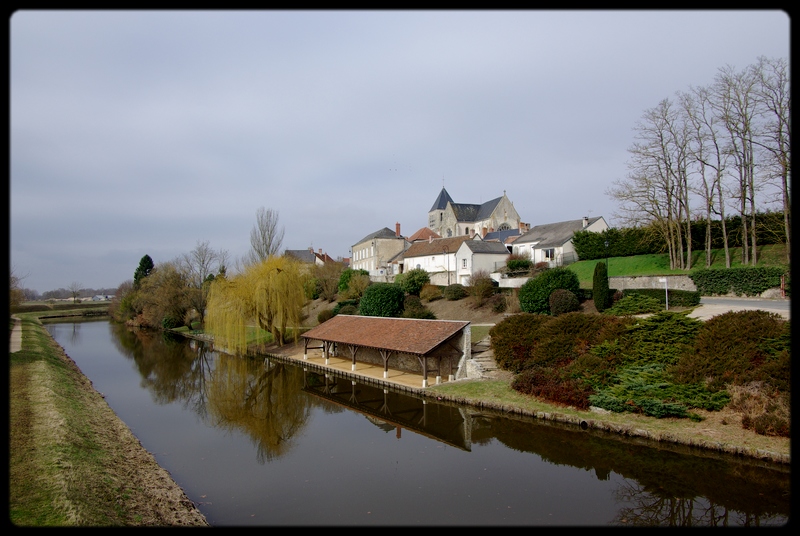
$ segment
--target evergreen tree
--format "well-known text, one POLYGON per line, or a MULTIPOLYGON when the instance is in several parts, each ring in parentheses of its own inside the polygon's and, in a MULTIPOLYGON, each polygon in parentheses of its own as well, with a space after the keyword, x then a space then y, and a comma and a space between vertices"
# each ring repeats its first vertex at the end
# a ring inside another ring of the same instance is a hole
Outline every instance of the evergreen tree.
POLYGON ((148 276, 153 271, 154 265, 152 258, 148 255, 144 255, 141 259, 139 264, 134 274, 134 288, 138 289, 141 283, 142 279, 148 276))
POLYGON ((605 262, 598 262, 595 266, 593 277, 593 286, 592 293, 595 306, 598 312, 602 312, 611 305, 611 294, 608 279, 607 266, 605 262))

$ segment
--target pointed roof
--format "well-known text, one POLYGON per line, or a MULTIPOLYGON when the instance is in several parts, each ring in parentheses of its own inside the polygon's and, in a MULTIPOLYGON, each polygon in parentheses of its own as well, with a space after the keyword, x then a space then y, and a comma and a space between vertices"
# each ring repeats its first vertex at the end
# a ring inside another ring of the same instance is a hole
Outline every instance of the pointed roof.
POLYGON ((445 189, 444 186, 439 195, 431 208, 429 212, 436 210, 444 210, 447 206, 448 202, 453 203, 452 199, 445 189))

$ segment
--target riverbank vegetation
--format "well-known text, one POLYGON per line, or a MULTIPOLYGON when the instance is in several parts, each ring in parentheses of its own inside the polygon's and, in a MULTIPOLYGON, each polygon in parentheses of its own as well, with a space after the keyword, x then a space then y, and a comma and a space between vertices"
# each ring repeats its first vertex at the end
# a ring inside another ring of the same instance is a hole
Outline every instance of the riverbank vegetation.
MULTIPOLYGON (((9 441, 9 520, 16 526, 207 526, 206 520, 171 477, 142 446, 125 424, 121 421, 75 364, 53 340, 38 318, 51 314, 47 311, 18 313, 22 331, 22 350, 10 354, 9 441)), ((64 315, 79 320, 86 309, 60 310, 64 315)))

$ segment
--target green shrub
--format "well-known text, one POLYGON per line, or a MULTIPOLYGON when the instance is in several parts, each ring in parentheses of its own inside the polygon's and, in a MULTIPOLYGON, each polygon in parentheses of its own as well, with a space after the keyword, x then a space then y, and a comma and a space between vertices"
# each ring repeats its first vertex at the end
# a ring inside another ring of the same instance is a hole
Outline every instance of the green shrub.
POLYGON ((790 361, 789 343, 790 339, 790 323, 777 314, 759 310, 752 310, 726 313, 713 317, 702 324, 692 342, 691 346, 684 351, 672 371, 677 380, 685 383, 707 381, 714 389, 722 389, 727 384, 741 385, 754 381, 763 381, 776 388, 789 389, 790 361))
POLYGON ((564 267, 557 267, 545 271, 523 284, 519 291, 520 308, 523 312, 546 314, 550 314, 549 301, 550 294, 557 289, 563 289, 568 290, 577 295, 580 288, 579 280, 576 273, 564 267))
POLYGON ((443 297, 443 293, 441 287, 428 283, 421 288, 419 296, 423 300, 429 302, 434 301, 443 297))
POLYGON ((611 306, 612 299, 612 295, 609 288, 607 266, 605 262, 598 262, 594 267, 592 293, 595 307, 598 312, 602 312, 611 306))
POLYGON ((627 315, 635 315, 651 313, 655 313, 664 310, 664 306, 657 299, 641 294, 629 294, 613 304, 613 306, 605 310, 606 314, 622 316, 627 315))
POLYGON ((668 292, 669 307, 692 307, 700 304, 701 295, 699 291, 669 290, 666 292, 662 289, 628 289, 621 292, 620 298, 635 295, 647 296, 656 300, 661 304, 663 309, 666 305, 667 297, 668 292))
POLYGON ((532 261, 527 258, 509 258, 506 264, 507 272, 510 273, 526 273, 530 271, 533 265, 532 261))
POLYGON ((669 311, 661 311, 649 317, 638 319, 630 326, 620 338, 620 345, 623 356, 623 362, 627 364, 642 364, 649 363, 672 364, 677 363, 683 353, 693 345, 695 336, 703 325, 702 321, 688 317, 682 313, 677 313, 669 311))
POLYGON ((161 323, 163 329, 174 329, 179 327, 183 325, 181 321, 173 317, 168 315, 163 318, 161 323))
POLYGON ((317 320, 319 324, 321 324, 333 317, 335 316, 333 309, 326 309, 321 311, 320 311, 317 316, 317 320))
POLYGON ((420 269, 415 268, 397 276, 395 283, 399 284, 403 291, 412 295, 419 296, 422 288, 431 281, 428 273, 426 270, 419 268, 420 269))
POLYGON ((578 409, 585 410, 589 408, 589 398, 593 391, 591 387, 582 380, 566 377, 560 369, 547 367, 537 367, 523 371, 512 380, 511 388, 523 394, 534 396, 555 404, 574 407, 578 409))
POLYGON ((525 313, 520 313, 506 318, 492 327, 489 332, 491 344, 496 363, 500 369, 517 373, 524 369, 525 365, 530 361, 533 350, 538 341, 537 332, 539 327, 551 318, 547 316, 525 313))
POLYGON ((344 293, 348 290, 349 286, 350 280, 354 275, 364 275, 369 276, 369 272, 367 270, 359 269, 354 269, 348 268, 343 270, 340 276, 338 285, 338 289, 340 293, 344 293))
POLYGON ((444 288, 443 294, 445 298, 450 301, 456 301, 462 299, 468 295, 467 291, 463 285, 457 283, 449 285, 444 288))
POLYGON ((535 333, 536 343, 530 352, 530 361, 529 366, 563 366, 589 352, 591 347, 609 339, 615 339, 625 332, 630 323, 620 318, 600 315, 589 315, 578 312, 573 312, 554 317, 543 316, 549 320, 537 326, 535 333))
POLYGON ((346 305, 342 307, 341 307, 338 313, 338 314, 345 315, 357 315, 358 313, 358 309, 356 306, 352 305, 346 305))
POLYGON ((366 288, 359 304, 359 314, 363 316, 398 317, 402 314, 405 294, 399 285, 392 283, 374 283, 366 288))
POLYGON ((556 289, 551 294, 549 298, 549 308, 552 315, 556 316, 571 312, 577 311, 580 307, 579 301, 576 295, 570 291, 565 289, 556 289))
POLYGON ((333 308, 333 314, 334 316, 340 313, 341 309, 348 306, 353 306, 357 311, 359 304, 359 300, 355 299, 348 300, 342 300, 338 302, 333 308))
POLYGON ((732 293, 736 295, 757 296, 769 289, 780 287, 781 277, 788 274, 788 269, 781 267, 773 266, 759 267, 745 266, 747 267, 723 268, 710 268, 696 269, 689 274, 699 293, 706 296, 721 295, 732 293))

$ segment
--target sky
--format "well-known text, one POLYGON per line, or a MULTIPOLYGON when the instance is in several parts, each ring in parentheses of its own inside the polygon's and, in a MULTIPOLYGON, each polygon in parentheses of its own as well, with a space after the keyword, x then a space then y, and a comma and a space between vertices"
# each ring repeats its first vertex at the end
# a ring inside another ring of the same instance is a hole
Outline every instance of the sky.
POLYGON ((320 249, 332 257, 350 257, 350 248, 371 233, 400 224, 405 237, 427 225, 427 214, 443 187, 457 203, 479 204, 507 194, 523 221, 533 226, 601 215, 613 228, 618 205, 606 192, 627 174, 636 121, 659 103, 693 87, 710 85, 722 67, 744 69, 760 58, 789 58, 790 16, 781 10, 503 11, 268 11, 76 11, 20 10, 9 16, 10 103, 9 266, 25 287, 41 293, 78 284, 86 288, 114 288, 132 278, 142 256, 149 255, 157 265, 193 251, 200 242, 228 253, 230 267, 250 250, 250 235, 260 206, 276 211, 285 233, 281 249, 320 249))

